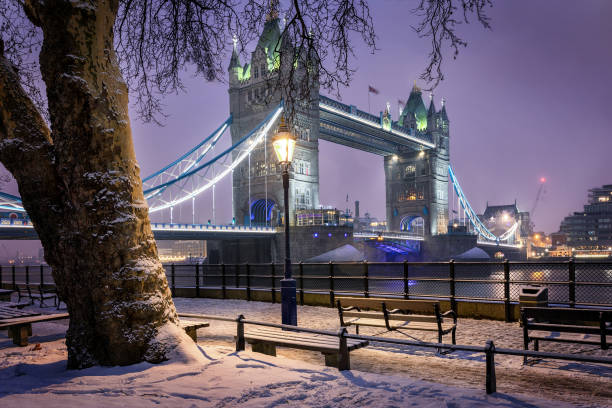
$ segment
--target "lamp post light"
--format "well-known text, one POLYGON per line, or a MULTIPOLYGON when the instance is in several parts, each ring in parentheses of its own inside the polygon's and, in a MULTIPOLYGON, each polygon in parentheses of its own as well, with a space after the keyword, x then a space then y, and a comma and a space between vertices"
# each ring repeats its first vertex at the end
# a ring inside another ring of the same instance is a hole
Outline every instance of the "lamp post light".
POLYGON ((278 130, 273 139, 272 143, 278 160, 282 167, 282 175, 284 194, 284 209, 285 247, 284 278, 281 282, 281 292, 282 324, 297 325, 296 281, 292 278, 290 254, 289 217, 289 200, 288 196, 289 184, 289 169, 293 156, 296 140, 288 128, 282 115, 280 121, 278 130))

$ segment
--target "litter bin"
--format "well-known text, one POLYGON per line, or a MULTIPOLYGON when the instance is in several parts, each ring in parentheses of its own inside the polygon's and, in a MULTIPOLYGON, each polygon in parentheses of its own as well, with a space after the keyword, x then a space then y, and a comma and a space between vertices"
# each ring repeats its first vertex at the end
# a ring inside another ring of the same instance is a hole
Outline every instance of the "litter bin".
POLYGON ((519 302, 520 307, 548 307, 548 288, 543 286, 535 285, 529 285, 520 287, 519 302))

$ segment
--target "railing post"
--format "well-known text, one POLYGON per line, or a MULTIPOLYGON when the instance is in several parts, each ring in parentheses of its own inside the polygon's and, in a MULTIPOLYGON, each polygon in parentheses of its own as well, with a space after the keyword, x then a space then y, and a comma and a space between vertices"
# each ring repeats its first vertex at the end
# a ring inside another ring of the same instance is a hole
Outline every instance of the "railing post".
POLYGON ((403 272, 404 278, 403 276, 404 288, 404 299, 409 299, 409 289, 408 270, 408 262, 404 260, 403 267, 403 272))
MULTIPOLYGON (((40 268, 40 282, 41 288, 44 283, 43 266, 41 263, 40 268)), ((1 284, 0 282, 0 286, 1 288, 1 284)))
POLYGON ((495 363, 494 358, 495 352, 495 348, 494 344, 492 340, 488 340, 485 345, 486 365, 486 393, 489 394, 496 392, 496 386, 495 363))
POLYGON ((304 279, 303 264, 301 260, 299 264, 300 285, 300 302, 303 307, 304 304, 304 279))
POLYGON ((244 324, 243 322, 245 316, 241 315, 240 314, 236 321, 237 323, 236 347, 236 352, 245 350, 244 324))
POLYGON ((456 313, 457 313, 456 302, 455 298, 456 294, 455 289, 455 264, 453 259, 452 258, 449 262, 449 267, 450 289, 450 304, 451 310, 452 310, 456 313))
POLYGON ((0 289, 4 288, 3 287, 3 278, 2 274, 3 270, 2 271, 2 267, 0 264, 0 289))
POLYGON ((510 305, 510 265, 508 259, 505 259, 503 264, 504 268, 504 301, 505 321, 509 323, 512 319, 510 305))
POLYGON ((569 297, 569 306, 571 307, 575 307, 576 300, 575 293, 575 284, 576 280, 575 271, 575 265, 574 260, 572 257, 568 262, 569 284, 568 283, 569 297))
POLYGON ((334 287, 334 272, 333 263, 331 260, 329 263, 329 276, 330 296, 330 303, 331 307, 334 307, 335 302, 334 287))
POLYGON ((12 265, 11 270, 12 276, 12 280, 13 290, 17 290, 16 281, 16 276, 15 265, 12 265))
POLYGON ((363 271, 364 289, 364 297, 368 298, 369 296, 369 271, 368 264, 366 260, 364 260, 363 263, 363 267, 364 267, 363 271))
POLYGON ((172 296, 175 296, 175 266, 172 262, 171 267, 171 292, 172 296))
POLYGON ((29 266, 26 265, 25 268, 25 280, 26 284, 29 284, 30 281, 29 276, 29 266))
POLYGON ((271 291, 272 303, 275 303, 275 278, 276 280, 275 271, 275 266, 274 262, 271 262, 271 291))
POLYGON ((250 267, 249 263, 246 263, 245 268, 246 266, 246 293, 247 301, 250 301, 251 299, 251 288, 250 271, 250 267))
POLYGON ((195 264, 195 277, 196 293, 196 297, 199 298, 200 296, 200 288, 199 269, 199 264, 195 264))
POLYGON ((240 264, 236 264, 235 267, 235 286, 238 290, 240 282, 239 276, 240 268, 240 264))
POLYGON ((225 299, 226 299, 226 270, 225 265, 223 262, 221 265, 222 283, 222 298, 225 299))

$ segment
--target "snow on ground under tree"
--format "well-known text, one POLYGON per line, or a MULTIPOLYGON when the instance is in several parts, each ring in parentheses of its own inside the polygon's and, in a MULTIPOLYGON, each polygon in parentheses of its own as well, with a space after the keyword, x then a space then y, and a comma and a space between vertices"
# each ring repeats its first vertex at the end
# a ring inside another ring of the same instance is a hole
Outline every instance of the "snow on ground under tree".
MULTIPOLYGON (((594 364, 552 361, 543 361, 531 366, 523 366, 521 358, 496 355, 497 393, 487 396, 484 390, 484 355, 480 353, 455 352, 445 356, 436 355, 432 350, 377 344, 351 352, 352 371, 341 372, 324 366, 324 359, 320 353, 283 348, 278 348, 278 358, 247 351, 238 353, 233 352, 234 323, 210 321, 211 327, 198 330, 199 346, 206 364, 169 363, 157 365, 144 363, 126 367, 98 367, 77 371, 67 371, 64 335, 67 322, 34 324, 30 347, 14 347, 5 334, 0 335, 0 406, 41 406, 50 407, 83 406, 159 406, 268 407, 284 406, 349 407, 361 406, 382 407, 427 406, 436 407, 459 406, 529 407, 538 406, 612 406, 612 368, 594 364)), ((226 300, 174 298, 179 311, 234 317, 242 313, 249 319, 280 322, 280 304, 226 300)), ((491 338, 498 347, 522 348, 522 333, 518 324, 460 318, 456 337, 459 344, 483 345, 491 338)), ((337 312, 331 308, 300 306, 298 310, 299 323, 307 328, 338 329, 337 312)), ((609 356, 609 352, 578 345, 547 343, 540 349, 609 356)), ((414 336, 423 340, 435 340, 435 333, 413 332, 414 336)), ((363 334, 375 334, 378 329, 363 329, 363 334)), ((403 336, 395 333, 384 336, 403 336)))

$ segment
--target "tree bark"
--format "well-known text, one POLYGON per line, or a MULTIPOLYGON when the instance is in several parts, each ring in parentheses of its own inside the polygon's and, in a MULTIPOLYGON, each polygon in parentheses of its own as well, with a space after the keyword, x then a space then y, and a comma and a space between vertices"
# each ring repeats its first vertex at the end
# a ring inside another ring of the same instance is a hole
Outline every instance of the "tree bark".
POLYGON ((169 358, 176 352, 185 352, 189 338, 181 331, 163 267, 159 261, 132 141, 128 110, 128 91, 120 73, 113 46, 113 27, 119 1, 26 0, 25 10, 31 21, 42 29, 44 38, 40 55, 41 71, 46 87, 51 122, 51 131, 20 86, 16 71, 0 52, 0 160, 16 178, 23 203, 34 224, 45 251, 45 259, 52 268, 58 291, 68 308, 70 323, 66 338, 69 368, 82 368, 94 365, 124 365, 142 361, 158 362, 169 358))

